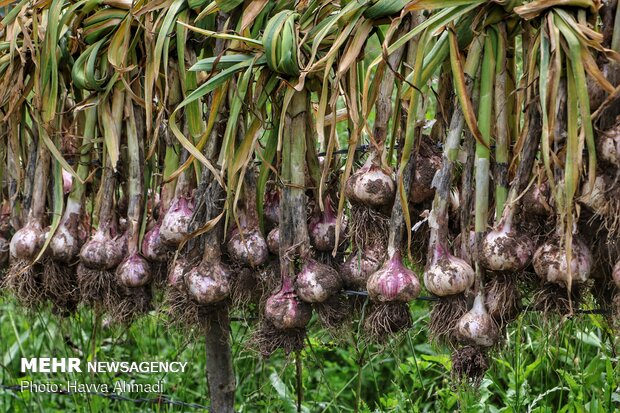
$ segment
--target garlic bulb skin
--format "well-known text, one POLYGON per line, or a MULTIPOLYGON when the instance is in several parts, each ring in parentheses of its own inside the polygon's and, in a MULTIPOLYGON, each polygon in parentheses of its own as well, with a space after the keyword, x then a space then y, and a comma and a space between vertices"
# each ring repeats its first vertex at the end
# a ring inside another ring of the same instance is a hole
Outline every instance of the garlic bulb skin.
POLYGON ((340 273, 346 287, 349 288, 362 290, 366 288, 368 278, 375 272, 380 269, 383 254, 378 248, 369 247, 364 251, 360 251, 352 252, 346 260, 340 267, 340 273))
POLYGON ((492 317, 488 314, 484 304, 484 296, 479 292, 475 297, 472 309, 460 318, 457 325, 457 334, 460 339, 469 344, 484 347, 491 347, 496 343, 499 335, 499 330, 492 317))
POLYGON ((9 242, 5 238, 0 235, 0 268, 4 267, 8 262, 9 260, 9 242))
POLYGON ((615 166, 616 168, 620 168, 620 122, 616 122, 616 125, 600 135, 597 140, 597 158, 601 160, 605 163, 611 166, 615 166))
POLYGON ((41 225, 38 221, 33 220, 17 231, 11 239, 9 245, 10 257, 14 259, 23 260, 32 260, 40 250, 43 245, 45 235, 41 225))
POLYGON ((120 283, 126 287, 133 288, 141 287, 149 283, 152 279, 152 275, 149 264, 145 258, 138 253, 133 253, 126 258, 116 269, 116 275, 120 283))
POLYGON ((313 303, 323 302, 338 292, 342 287, 342 280, 339 273, 331 267, 325 264, 316 261, 312 259, 308 259, 300 272, 295 279, 295 284, 297 293, 300 299, 306 302, 313 303))
POLYGON ((555 238, 540 246, 534 255, 533 263, 535 271, 542 279, 550 283, 562 284, 566 286, 573 282, 581 283, 588 280, 592 266, 593 260, 592 255, 588 247, 580 240, 574 237, 572 244, 572 254, 570 266, 571 272, 571 278, 568 277, 568 269, 566 253, 566 249, 564 245, 559 245, 559 239, 555 238))
POLYGON ((193 206, 189 200, 183 196, 173 199, 173 201, 163 217, 159 231, 159 235, 162 242, 172 247, 178 246, 189 233, 189 226, 193 212, 193 206))
POLYGON ((618 288, 620 291, 620 259, 615 265, 613 268, 612 273, 612 278, 617 289, 618 288))
POLYGON ((529 263, 533 254, 534 246, 532 238, 525 235, 519 234, 513 230, 511 224, 512 218, 510 218, 500 224, 498 228, 491 231, 484 237, 481 246, 481 261, 485 268, 491 271, 519 271, 526 267, 529 263))
POLYGON ((267 320, 273 324, 273 326, 280 330, 304 328, 310 320, 312 316, 312 307, 308 304, 300 300, 294 290, 292 282, 289 278, 284 278, 282 287, 279 291, 268 298, 265 305, 265 316, 267 320))
POLYGON ((232 231, 227 244, 227 251, 233 261, 238 261, 245 265, 255 268, 263 264, 267 261, 269 250, 267 242, 259 230, 252 227, 246 227, 241 234, 238 228, 232 231))
POLYGON ((161 225, 157 223, 144 235, 142 246, 142 253, 150 262, 166 262, 170 249, 162 240, 160 234, 161 225))
MULTIPOLYGON (((337 218, 332 207, 330 198, 326 196, 325 205, 325 210, 318 216, 313 217, 310 221, 308 226, 311 245, 318 251, 323 251, 328 252, 334 249, 336 242, 336 236, 337 218)), ((347 218, 343 216, 339 232, 339 241, 346 237, 347 218)))
POLYGON ((275 255, 279 255, 279 227, 274 227, 269 233, 267 237, 267 243, 269 252, 270 252, 275 255))
POLYGON ((111 270, 117 267, 123 260, 126 250, 125 234, 112 238, 107 231, 97 230, 90 240, 83 245, 80 251, 80 260, 86 267, 96 269, 107 270, 111 270))
POLYGON ((349 177, 345 185, 345 196, 353 203, 358 204, 377 209, 390 205, 394 200, 396 189, 395 183, 391 176, 385 172, 376 161, 372 154, 363 166, 357 171, 349 177))
POLYGON ((462 293, 471 288, 474 282, 475 274, 471 266, 463 260, 450 254, 442 247, 438 245, 433 261, 424 274, 424 283, 427 290, 436 296, 443 297, 462 293))
POLYGON ((198 304, 205 305, 213 304, 225 300, 230 294, 230 285, 229 281, 230 275, 230 270, 219 261, 207 263, 203 261, 198 265, 185 274, 185 282, 189 297, 198 304))
POLYGON ((370 276, 367 283, 367 288, 370 299, 376 302, 408 302, 413 300, 420 294, 420 284, 415 273, 404 266, 401 260, 400 253, 396 250, 381 268, 370 276))

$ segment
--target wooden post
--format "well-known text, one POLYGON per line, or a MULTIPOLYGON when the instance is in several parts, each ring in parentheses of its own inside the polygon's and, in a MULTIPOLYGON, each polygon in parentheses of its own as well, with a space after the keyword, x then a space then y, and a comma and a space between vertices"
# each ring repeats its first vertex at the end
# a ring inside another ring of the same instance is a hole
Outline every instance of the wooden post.
POLYGON ((205 335, 206 347, 206 370, 210 399, 210 412, 215 413, 234 413, 234 408, 236 381, 232 363, 232 359, 229 315, 227 307, 223 307, 217 310, 209 312, 207 318, 208 327, 205 335))

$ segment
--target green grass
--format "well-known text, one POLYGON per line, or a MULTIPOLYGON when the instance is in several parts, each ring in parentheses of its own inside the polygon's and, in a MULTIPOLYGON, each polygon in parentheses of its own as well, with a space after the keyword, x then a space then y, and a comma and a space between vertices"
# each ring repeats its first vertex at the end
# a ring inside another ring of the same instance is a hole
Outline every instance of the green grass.
MULTIPOLYGON (((315 325, 302 355, 303 412, 353 412, 359 386, 360 412, 438 412, 451 411, 474 412, 611 412, 620 410, 618 363, 613 341, 617 339, 605 335, 600 316, 586 315, 567 321, 560 327, 555 322, 541 327, 540 315, 528 313, 512 324, 507 333, 503 347, 492 354, 492 366, 477 390, 464 386, 454 387, 450 380, 450 356, 448 351, 430 345, 427 340, 428 303, 418 302, 412 306, 413 328, 401 338, 383 347, 366 346, 355 335, 340 332, 337 340, 315 325)), ((93 334, 94 317, 91 311, 82 310, 70 319, 60 320, 46 311, 27 316, 9 298, 0 300, 0 378, 3 385, 14 385, 27 378, 20 373, 20 357, 76 357, 90 361, 96 354, 97 360, 132 361, 188 361, 188 370, 182 374, 130 374, 119 376, 83 373, 32 374, 32 379, 39 382, 76 380, 87 383, 111 383, 118 379, 147 383, 165 379, 164 392, 174 400, 209 405, 206 391, 204 342, 165 328, 163 320, 154 314, 137 322, 129 328, 105 327, 93 334)), ((296 379, 295 358, 278 352, 265 361, 247 348, 252 326, 236 321, 233 327, 234 341, 234 360, 238 386, 236 409, 241 412, 296 412, 296 379)), ((78 412, 120 412, 147 411, 178 412, 195 410, 176 406, 136 405, 127 401, 116 401, 97 396, 48 394, 0 390, 0 411, 23 412, 73 411, 78 412)), ((132 398, 153 397, 147 394, 124 394, 132 398)))

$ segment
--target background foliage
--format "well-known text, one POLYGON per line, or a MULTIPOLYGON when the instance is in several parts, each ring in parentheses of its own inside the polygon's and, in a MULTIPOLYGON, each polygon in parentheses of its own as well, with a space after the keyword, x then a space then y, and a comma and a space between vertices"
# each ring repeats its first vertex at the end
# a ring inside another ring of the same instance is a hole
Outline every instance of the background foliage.
MULTIPOLYGON (((411 305, 413 327, 383 346, 367 345, 355 330, 325 331, 312 319, 306 348, 299 354, 286 355, 279 351, 266 360, 248 348, 248 343, 256 323, 236 318, 232 323, 234 362, 237 379, 236 410, 242 412, 398 412, 427 411, 500 412, 607 412, 620 410, 618 362, 615 346, 617 339, 608 329, 600 315, 582 314, 560 323, 557 318, 542 321, 539 313, 527 312, 507 328, 501 345, 491 353, 490 369, 478 388, 455 384, 451 378, 450 349, 433 346, 427 337, 429 304, 420 300, 411 305)), ((120 327, 105 319, 103 329, 95 328, 99 322, 90 310, 84 309, 66 319, 59 319, 47 310, 26 314, 9 298, 1 298, 0 306, 0 384, 7 386, 17 385, 23 380, 64 382, 71 380, 87 383, 109 383, 119 379, 134 380, 138 383, 152 383, 162 379, 166 381, 165 394, 173 400, 208 405, 203 339, 169 329, 157 313, 152 313, 128 327, 120 327), (45 356, 118 361, 188 361, 188 370, 182 374, 152 375, 59 374, 24 376, 20 371, 20 358, 45 356)), ((0 411, 33 412, 67 411, 88 412, 111 411, 190 411, 187 407, 139 404, 91 395, 42 394, 12 391, 0 386, 0 411)), ((379 54, 380 42, 372 36, 358 60, 360 67, 368 67, 379 54)), ((340 148, 348 145, 350 126, 340 121, 337 127, 340 148)), ((424 132, 428 133, 435 116, 433 99, 428 99, 424 132)), ((172 10, 163 21, 172 30, 175 15, 172 10)), ((167 44, 167 31, 162 29, 157 40, 167 44)), ((517 56, 517 77, 521 79, 522 63, 517 56)), ((129 394, 131 398, 154 397, 146 394, 129 394)), ((337 108, 344 109, 344 98, 337 99, 337 108)), ((369 111, 368 122, 374 123, 374 112, 369 111)), ((378 29, 376 37, 383 37, 386 30, 378 29)), ((312 94, 313 103, 319 102, 319 94, 312 94)), ((521 38, 517 37, 514 43, 521 49, 521 38)), ((158 56, 168 56, 167 46, 158 56)), ((271 111, 271 103, 265 103, 265 111, 271 111)), ((249 68, 243 79, 252 74, 249 68)), ((429 80, 434 88, 437 79, 429 80)))
MULTIPOLYGON (((360 412, 611 412, 620 409, 620 380, 613 336, 608 336, 599 315, 580 315, 559 326, 555 319, 540 325, 539 314, 527 313, 509 327, 502 348, 493 353, 491 366, 478 390, 466 385, 455 387, 450 378, 449 350, 428 344, 426 329, 428 321, 428 303, 418 301, 411 306, 414 325, 407 333, 383 347, 371 346, 364 352, 365 344, 356 340, 357 335, 321 330, 312 336, 301 356, 303 367, 303 412, 353 412, 359 388, 360 412), (348 340, 348 345, 337 345, 339 340, 348 340)), ((206 390, 204 342, 164 328, 164 323, 154 315, 143 318, 127 329, 108 325, 94 334, 94 314, 84 309, 71 319, 60 321, 49 312, 40 312, 31 317, 18 310, 13 301, 5 298, 0 307, 0 376, 2 385, 18 384, 24 377, 20 372, 20 357, 79 357, 83 360, 92 360, 135 361, 189 361, 185 374, 125 375, 115 377, 104 374, 33 374, 32 378, 37 382, 74 380, 87 383, 110 383, 117 379, 134 380, 138 383, 150 383, 165 379, 165 392, 171 399, 208 405, 206 390)), ((265 361, 246 347, 250 332, 245 321, 233 322, 234 362, 238 385, 236 409, 240 412, 295 412, 297 407, 295 355, 287 357, 280 351, 265 361)), ((194 410, 182 407, 149 405, 109 400, 98 396, 41 394, 27 392, 17 393, 0 389, 0 411, 43 412, 64 411, 87 412, 116 411, 120 412, 147 411, 177 412, 194 410)), ((153 394, 125 394, 131 398, 153 397, 153 394)))

